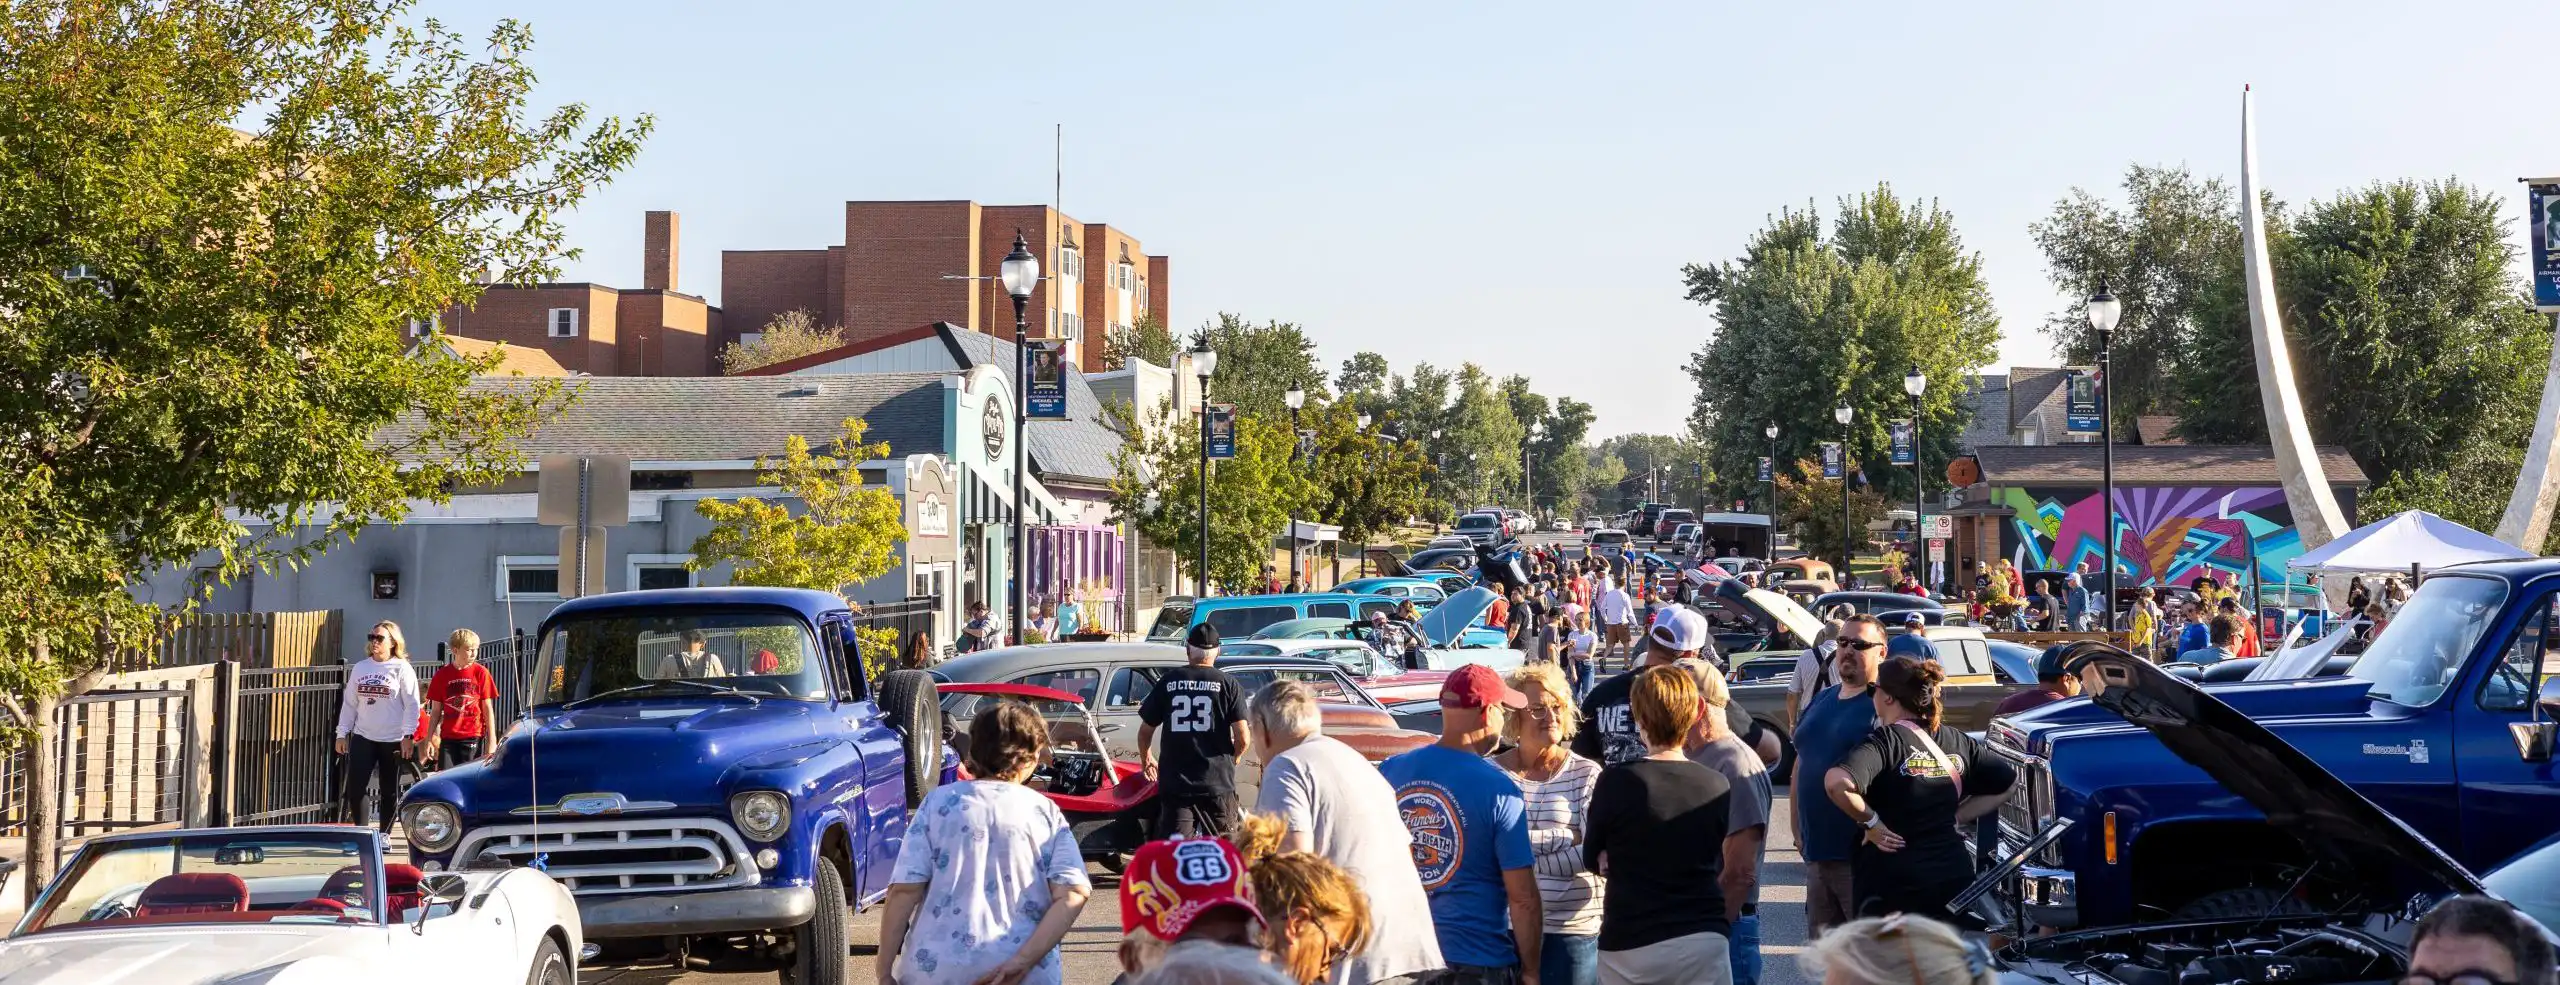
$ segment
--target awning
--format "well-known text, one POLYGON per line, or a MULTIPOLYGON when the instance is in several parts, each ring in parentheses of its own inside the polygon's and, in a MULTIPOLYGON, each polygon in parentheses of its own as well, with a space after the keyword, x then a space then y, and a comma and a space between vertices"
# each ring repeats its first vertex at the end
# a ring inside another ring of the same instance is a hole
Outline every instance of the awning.
POLYGON ((2288 567, 2295 571, 2406 572, 2413 567, 2428 570, 2477 561, 2521 559, 2534 556, 2513 546, 2426 511, 2411 510, 2356 529, 2319 548, 2288 560, 2288 567))

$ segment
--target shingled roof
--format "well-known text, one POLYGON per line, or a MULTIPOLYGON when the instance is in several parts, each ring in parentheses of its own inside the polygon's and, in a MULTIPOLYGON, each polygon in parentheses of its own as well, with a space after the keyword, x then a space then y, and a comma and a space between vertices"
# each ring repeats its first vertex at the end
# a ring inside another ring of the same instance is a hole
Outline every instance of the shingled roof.
MULTIPOLYGON (((944 373, 912 372, 819 377, 740 377, 718 378, 582 377, 569 384, 576 398, 519 445, 528 456, 575 453, 625 456, 636 462, 744 461, 781 455, 789 435, 802 435, 819 451, 831 444, 845 418, 862 418, 868 426, 864 440, 888 442, 892 458, 918 453, 949 454, 943 445, 944 373)), ((538 381, 513 377, 481 377, 471 385, 474 390, 524 392, 538 381)), ((402 428, 394 427, 384 440, 398 442, 402 428)))
MULTIPOLYGON (((2241 486, 2271 486, 2283 483, 2271 447, 2264 445, 2117 445, 2114 450, 2115 481, 2120 485, 2241 486)), ((2102 447, 2094 442, 2037 446, 1985 446, 1974 449, 1987 481, 2004 486, 2040 485, 2095 486, 2102 482, 2102 447)), ((2341 447, 2322 446, 2316 449, 2329 483, 2335 486, 2365 486, 2370 482, 2352 457, 2341 447)))

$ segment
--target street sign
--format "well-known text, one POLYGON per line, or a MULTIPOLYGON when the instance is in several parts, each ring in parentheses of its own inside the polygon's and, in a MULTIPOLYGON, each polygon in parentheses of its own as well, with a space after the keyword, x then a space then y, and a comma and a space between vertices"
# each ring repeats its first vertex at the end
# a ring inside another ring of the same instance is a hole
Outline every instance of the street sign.
POLYGON ((1230 404, 1212 404, 1207 409, 1207 456, 1214 459, 1231 459, 1235 457, 1235 430, 1234 407, 1230 404))
POLYGON ((2528 220, 2530 251, 2528 258, 2535 306, 2538 310, 2548 313, 2560 313, 2560 178, 2529 180, 2528 220))
POLYGON ((1941 514, 1934 514, 1927 517, 1926 524, 1926 536, 1933 538, 1952 538, 1954 530, 1954 525, 1952 516, 1941 514))
POLYGON ((2103 428, 2100 418, 2099 381, 2093 374, 2075 371, 2069 375, 2066 412, 2068 433, 2093 435, 2100 434, 2103 428))
POLYGON ((537 487, 537 522, 544 525, 573 527, 581 522, 597 526, 623 526, 629 523, 630 461, 626 456, 545 455, 540 457, 537 487))
POLYGON ((1916 460, 1914 424, 1909 421, 1896 421, 1889 424, 1890 449, 1891 463, 1897 465, 1912 465, 1916 460))
POLYGON ((1826 479, 1839 479, 1843 477, 1845 469, 1843 446, 1837 442, 1823 442, 1821 446, 1820 455, 1822 466, 1822 476, 1826 479))
POLYGON ((1773 461, 1771 457, 1763 456, 1757 460, 1756 480, 1762 482, 1773 481, 1773 461))
POLYGON ((1931 537, 1928 541, 1928 561, 1933 564, 1943 563, 1945 559, 1946 540, 1941 537, 1931 537))
POLYGON ((1062 347, 1058 342, 1033 341, 1027 343, 1025 354, 1029 361, 1028 384, 1024 406, 1027 419, 1066 419, 1067 415, 1062 347))

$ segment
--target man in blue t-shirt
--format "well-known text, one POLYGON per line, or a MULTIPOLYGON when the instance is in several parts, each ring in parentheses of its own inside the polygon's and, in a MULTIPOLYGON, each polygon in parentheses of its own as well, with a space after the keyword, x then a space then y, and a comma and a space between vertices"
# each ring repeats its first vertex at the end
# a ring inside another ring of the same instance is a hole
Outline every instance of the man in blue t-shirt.
MULTIPOLYGON (((1872 683, 1887 644, 1883 627, 1871 615, 1859 614, 1843 622, 1832 663, 1841 683, 1810 696, 1794 731, 1797 770, 1791 790, 1821 791, 1825 775, 1872 732, 1877 725, 1872 683)), ((1855 822, 1825 796, 1792 798, 1800 857, 1807 863, 1806 903, 1807 941, 1858 916, 1850 861, 1863 833, 1855 822)))
POLYGON ((1411 852, 1425 888, 1447 971, 1434 981, 1443 985, 1510 985, 1533 977, 1540 965, 1543 919, 1523 798, 1516 782, 1484 758, 1502 732, 1504 711, 1526 708, 1525 696, 1508 686, 1489 666, 1470 664, 1449 675, 1442 689, 1443 733, 1439 742, 1388 759, 1379 769, 1397 792, 1399 813, 1412 837, 1411 852))
POLYGON ((1918 661, 1927 662, 1936 660, 1936 654, 1925 633, 1925 620, 1918 611, 1908 611, 1902 618, 1903 632, 1887 641, 1886 657, 1905 657, 1918 661))

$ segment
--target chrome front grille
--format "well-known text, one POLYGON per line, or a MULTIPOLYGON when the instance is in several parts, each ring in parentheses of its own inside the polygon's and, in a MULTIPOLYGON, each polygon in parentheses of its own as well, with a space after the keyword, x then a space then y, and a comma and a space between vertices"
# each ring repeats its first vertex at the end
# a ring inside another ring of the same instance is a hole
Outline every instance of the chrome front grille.
POLYGON ((455 856, 460 861, 488 855, 529 867, 541 856, 547 874, 578 896, 717 889, 753 885, 759 878, 745 842, 723 821, 696 818, 659 818, 568 821, 488 826, 467 832, 455 856))
MULTIPOLYGON (((1999 811, 2003 854, 2011 847, 2025 844, 2056 812, 2051 773, 2047 760, 2026 753, 1998 739, 1996 732, 1991 749, 2011 764, 2017 777, 1999 811)), ((2058 844, 2049 846, 2027 861, 2036 865, 2057 867, 2060 863, 2060 848, 2058 844)))

